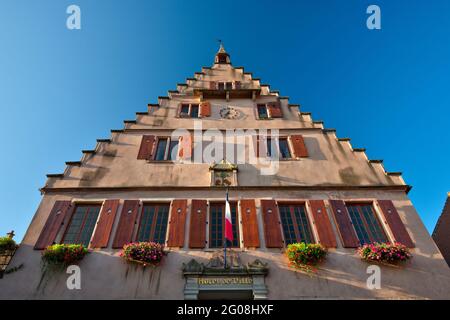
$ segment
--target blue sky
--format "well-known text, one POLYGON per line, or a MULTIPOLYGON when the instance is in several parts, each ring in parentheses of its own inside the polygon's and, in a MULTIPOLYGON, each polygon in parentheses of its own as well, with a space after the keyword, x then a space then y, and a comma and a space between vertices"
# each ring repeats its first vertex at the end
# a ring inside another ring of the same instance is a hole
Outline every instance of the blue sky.
POLYGON ((314 120, 324 120, 326 128, 336 128, 338 137, 351 137, 353 147, 366 148, 370 159, 383 159, 387 171, 402 171, 405 181, 413 187, 410 196, 430 233, 442 209, 450 185, 449 156, 450 132, 447 128, 450 116, 450 36, 450 1, 363 1, 357 0, 323 1, 187 1, 51 0, 41 1, 3 0, 0 5, 0 99, 2 150, 0 161, 0 235, 14 228, 18 239, 22 238, 42 197, 38 190, 46 181, 45 174, 63 172, 66 161, 80 160, 82 149, 93 149, 97 139, 110 137, 110 129, 121 129, 125 119, 134 119, 136 111, 145 111, 147 103, 155 103, 159 95, 164 95, 204 66, 210 66, 217 48, 216 38, 223 40, 235 66, 241 66, 290 98, 290 102, 302 104, 302 111, 312 112, 314 120), (382 30, 372 32, 366 28, 366 8, 371 4, 380 5, 382 17, 382 30), (82 30, 66 29, 66 8, 71 4, 80 5, 82 15, 82 30))

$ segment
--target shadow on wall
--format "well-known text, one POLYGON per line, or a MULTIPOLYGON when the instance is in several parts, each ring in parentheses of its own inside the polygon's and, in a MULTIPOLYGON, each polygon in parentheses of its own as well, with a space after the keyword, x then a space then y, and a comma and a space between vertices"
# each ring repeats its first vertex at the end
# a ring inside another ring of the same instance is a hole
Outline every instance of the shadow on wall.
MULTIPOLYGON (((79 264, 81 271, 81 290, 67 290, 66 281, 70 275, 63 271, 52 272, 41 269, 41 252, 33 250, 30 246, 21 246, 12 262, 11 267, 24 263, 24 267, 18 271, 7 275, 1 281, 0 299, 172 299, 182 299, 185 281, 182 274, 182 264, 188 262, 193 258, 205 264, 212 253, 201 251, 173 251, 168 254, 158 267, 144 267, 127 263, 120 258, 115 250, 95 251, 87 255, 79 264)), ((399 267, 380 266, 382 274, 382 290, 370 290, 366 288, 367 275, 366 270, 369 264, 360 260, 353 250, 331 250, 327 259, 319 268, 317 274, 305 274, 289 267, 285 256, 276 251, 249 251, 241 253, 243 264, 258 259, 269 264, 269 274, 266 279, 270 299, 312 299, 316 298, 335 299, 406 299, 410 298, 421 299, 449 298, 450 274, 428 271, 426 264, 431 258, 421 256, 409 264, 399 267)))

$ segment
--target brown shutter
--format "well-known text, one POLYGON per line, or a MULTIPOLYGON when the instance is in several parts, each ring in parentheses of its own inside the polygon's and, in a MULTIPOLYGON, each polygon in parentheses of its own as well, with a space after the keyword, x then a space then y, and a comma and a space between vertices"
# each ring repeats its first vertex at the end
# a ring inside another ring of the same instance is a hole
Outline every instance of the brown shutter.
POLYGON ((184 247, 185 225, 187 210, 187 200, 183 199, 184 200, 173 200, 172 205, 169 224, 168 247, 184 247))
POLYGON ((133 238, 133 233, 137 218, 139 209, 139 200, 125 200, 122 209, 121 213, 118 227, 116 233, 113 245, 113 248, 122 248, 126 243, 132 242, 133 238))
POLYGON ((108 200, 104 201, 98 222, 96 228, 95 233, 91 242, 91 247, 96 248, 107 248, 109 240, 112 229, 114 223, 120 200, 116 199, 108 200))
POLYGON ((276 102, 272 103, 268 103, 267 107, 268 107, 270 115, 273 118, 279 118, 283 117, 282 111, 280 103, 276 102))
POLYGON ((152 154, 155 137, 154 135, 144 135, 142 138, 140 149, 138 154, 137 159, 143 159, 147 160, 150 159, 152 154))
POLYGON ((293 135, 289 138, 291 138, 291 142, 293 147, 294 153, 297 158, 304 157, 308 157, 308 154, 305 143, 304 144, 304 139, 302 135, 293 135))
POLYGON ((200 105, 200 115, 203 117, 210 117, 211 115, 211 106, 210 102, 202 102, 200 105))
POLYGON ((253 141, 253 145, 255 154, 255 157, 259 158, 263 158, 267 156, 267 141, 265 137, 258 135, 254 135, 256 136, 252 136, 253 141))
POLYGON ((237 90, 241 89, 241 81, 235 81, 235 89, 237 90))
POLYGON ((206 222, 207 204, 207 200, 196 200, 192 200, 190 225, 189 246, 191 248, 204 248, 206 241, 206 222))
POLYGON ((192 155, 192 138, 191 134, 187 134, 181 137, 180 136, 180 140, 179 157, 182 159, 190 159, 192 155))
POLYGON ((387 200, 377 200, 380 207, 384 217, 394 237, 395 241, 404 244, 406 247, 413 248, 414 244, 409 235, 395 207, 392 202, 393 201, 387 200))
POLYGON ((309 203, 311 208, 315 226, 319 237, 319 243, 328 248, 336 248, 337 245, 336 240, 327 212, 325 205, 323 200, 310 200, 309 203))
POLYGON ((53 244, 60 229, 66 217, 70 216, 73 212, 75 206, 71 204, 71 201, 56 201, 50 213, 38 239, 34 247, 36 250, 44 249, 48 246, 53 244))
POLYGON ((351 222, 349 214, 344 201, 340 200, 329 200, 333 213, 341 238, 344 248, 355 248, 360 246, 360 244, 355 231, 351 222))
POLYGON ((283 247, 283 242, 281 233, 279 216, 278 211, 277 205, 275 200, 261 200, 261 208, 263 217, 266 246, 268 248, 279 248, 283 247))
POLYGON ((258 225, 257 221, 255 200, 246 200, 242 199, 244 200, 240 200, 240 204, 242 223, 242 231, 243 235, 244 247, 254 247, 256 248, 260 246, 259 238, 258 225))
POLYGON ((212 90, 216 90, 217 89, 217 85, 215 81, 210 81, 210 89, 212 90))

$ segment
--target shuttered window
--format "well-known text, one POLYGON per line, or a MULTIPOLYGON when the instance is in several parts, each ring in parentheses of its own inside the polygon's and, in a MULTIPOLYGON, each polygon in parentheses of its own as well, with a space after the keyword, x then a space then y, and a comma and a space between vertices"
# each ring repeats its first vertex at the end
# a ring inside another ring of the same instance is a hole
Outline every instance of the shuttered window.
POLYGON ((62 243, 69 244, 81 244, 88 248, 90 240, 97 221, 101 206, 99 205, 77 205, 66 230, 62 243))
POLYGON ((180 108, 179 106, 178 116, 184 118, 199 118, 199 104, 189 104, 185 103, 187 104, 181 104, 180 108))
POLYGON ((374 211, 372 205, 368 204, 347 204, 349 215, 355 229, 358 238, 361 245, 370 243, 379 242, 387 242, 388 240, 384 231, 379 221, 376 216, 374 211))
POLYGON ((299 242, 312 243, 313 239, 305 207, 303 204, 288 204, 290 205, 279 204, 279 209, 282 226, 283 231, 286 245, 293 243, 299 242))
MULTIPOLYGON (((210 218, 209 223, 210 227, 209 238, 209 248, 216 248, 223 247, 225 238, 225 203, 212 203, 210 207, 210 218)), ((232 219, 233 243, 227 241, 227 247, 239 247, 239 237, 237 211, 237 206, 235 202, 230 202, 231 215, 232 219)))
POLYGON ((168 219, 169 209, 169 204, 145 204, 141 215, 137 239, 137 241, 151 241, 163 244, 165 243, 168 219))

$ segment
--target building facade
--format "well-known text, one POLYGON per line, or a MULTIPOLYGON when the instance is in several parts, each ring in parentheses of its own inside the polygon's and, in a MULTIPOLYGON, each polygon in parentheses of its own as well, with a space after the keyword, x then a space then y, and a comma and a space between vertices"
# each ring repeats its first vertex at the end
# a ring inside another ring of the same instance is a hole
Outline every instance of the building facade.
POLYGON ((450 267, 450 191, 447 195, 447 197, 442 213, 437 222, 435 228, 433 232, 432 237, 440 250, 444 258, 450 267))
POLYGON ((42 200, 10 267, 23 263, 23 268, 0 279, 0 298, 56 299, 231 299, 235 298, 264 299, 429 299, 450 297, 450 271, 408 197, 409 186, 404 182, 400 173, 385 171, 381 160, 369 160, 363 149, 353 148, 349 138, 338 138, 334 129, 326 129, 321 121, 314 121, 310 113, 305 112, 241 67, 232 67, 229 54, 221 47, 211 68, 206 67, 153 104, 149 104, 147 112, 136 112, 136 119, 124 121, 124 128, 112 131, 109 139, 98 139, 95 150, 83 150, 82 160, 68 162, 63 174, 50 174, 42 192, 42 200), (413 259, 406 264, 394 267, 381 265, 381 289, 370 290, 366 284, 368 263, 361 260, 355 251, 359 244, 377 241, 401 242, 411 248, 413 259), (66 272, 47 274, 41 269, 41 251, 52 243, 83 243, 92 250, 80 263, 81 290, 69 290, 66 285, 66 272), (328 249, 328 256, 315 273, 306 274, 290 267, 284 251, 287 244, 296 242, 320 243, 328 249), (125 263, 119 255, 124 244, 134 241, 154 241, 163 243, 168 253, 159 267, 145 267, 125 263), (231 205, 234 240, 229 244, 228 269, 223 268, 225 192, 227 188, 231 205))

